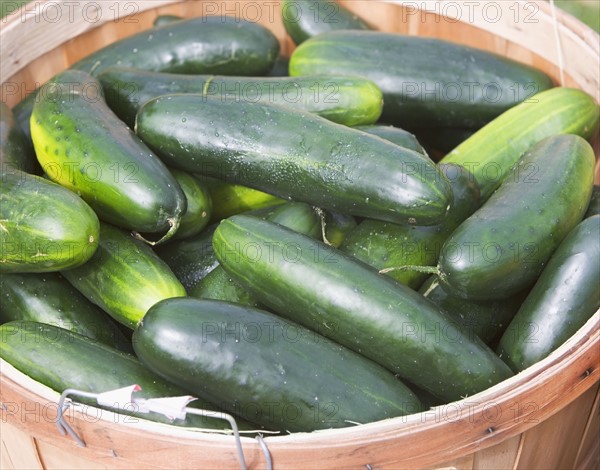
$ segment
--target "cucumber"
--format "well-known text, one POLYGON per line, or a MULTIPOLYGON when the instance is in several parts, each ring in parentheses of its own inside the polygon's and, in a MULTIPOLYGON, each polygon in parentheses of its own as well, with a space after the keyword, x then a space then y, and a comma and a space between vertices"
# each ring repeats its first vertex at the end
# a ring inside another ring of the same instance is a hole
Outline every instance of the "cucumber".
POLYGON ((167 232, 160 241, 167 241, 177 231, 182 215, 186 209, 186 199, 176 180, 162 162, 119 120, 98 95, 93 99, 90 94, 101 91, 100 84, 92 77, 82 72, 72 70, 61 73, 43 87, 40 98, 35 105, 31 121, 31 130, 37 157, 49 178, 79 194, 94 210, 103 221, 138 232, 167 232))
POLYGON ((241 185, 228 183, 218 179, 196 174, 197 179, 206 186, 213 202, 213 208, 211 221, 215 223, 230 216, 249 211, 278 206, 286 202, 285 200, 268 193, 264 192, 241 185))
POLYGON ((481 50, 437 39, 370 31, 333 31, 311 38, 296 48, 290 59, 290 76, 325 74, 356 75, 371 79, 379 86, 384 95, 383 121, 408 130, 436 127, 461 127, 476 128, 487 123, 511 107, 535 94, 552 86, 552 80, 541 71, 527 65, 481 50))
POLYGON ((0 102, 0 172, 7 172, 15 169, 29 173, 38 173, 39 170, 33 149, 30 143, 17 123, 12 111, 4 102, 0 102))
POLYGON ((192 175, 180 170, 174 169, 170 170, 183 192, 187 202, 187 208, 181 219, 180 226, 172 239, 181 239, 190 237, 199 234, 209 223, 212 213, 212 201, 208 190, 201 184, 199 180, 192 175))
POLYGON ((331 122, 321 117, 280 106, 261 103, 223 101, 217 98, 198 95, 169 95, 148 101, 137 116, 136 133, 171 166, 216 177, 274 194, 282 198, 314 204, 322 208, 351 215, 368 216, 401 223, 434 224, 443 219, 452 198, 449 184, 433 163, 425 160, 421 154, 399 147, 372 135, 331 122))
POLYGON ((256 77, 170 74, 115 67, 105 70, 98 78, 104 89, 108 104, 121 119, 133 128, 137 112, 147 101, 163 95, 179 93, 189 93, 215 97, 224 100, 258 102, 284 105, 320 115, 334 122, 350 126, 375 123, 381 114, 383 104, 381 91, 372 81, 357 77, 327 76, 293 77, 256 77))
POLYGON ((416 131, 417 137, 429 151, 432 154, 441 154, 440 158, 445 156, 449 152, 473 135, 478 129, 454 128, 435 128, 433 129, 423 129, 416 131))
POLYGON ((348 234, 352 232, 358 225, 356 220, 354 217, 336 212, 326 211, 324 214, 324 233, 322 237, 325 242, 333 247, 338 248, 342 245, 348 234))
POLYGON ((284 28, 293 41, 297 45, 312 37, 331 31, 340 30, 369 30, 373 29, 368 23, 338 3, 332 0, 283 0, 281 4, 281 12, 284 28))
MULTIPOLYGON (((106 68, 116 65, 152 71, 192 74, 259 75, 266 73, 271 69, 279 51, 279 43, 276 37, 266 28, 259 24, 237 18, 222 16, 194 18, 170 23, 160 27, 142 31, 107 46, 89 55, 72 65, 71 69, 80 70, 96 76, 106 68)), ((15 107, 15 113, 20 126, 28 131, 30 123, 30 117, 36 97, 34 92, 15 107)))
POLYGON ((84 201, 71 191, 43 178, 15 170, 5 173, 0 173, 0 272, 5 273, 48 272, 71 268, 82 265, 93 256, 98 246, 99 230, 99 221, 95 213, 84 201))
POLYGON ((475 335, 479 337, 487 344, 491 346, 495 344, 514 316, 525 298, 526 292, 517 294, 506 299, 485 301, 472 301, 459 298, 448 294, 442 287, 436 275, 427 279, 418 291, 437 305, 452 317, 461 327, 466 335, 475 335))
POLYGON ((600 215, 594 215, 584 220, 571 231, 555 251, 536 283, 502 337, 499 344, 498 353, 516 372, 523 370, 547 356, 576 332, 600 307, 600 215))
POLYGON ((135 239, 127 233, 115 227, 102 223, 100 227, 100 241, 98 249, 90 261, 78 268, 62 271, 62 275, 91 302, 99 306, 118 322, 133 329, 152 305, 162 299, 187 295, 184 288, 166 264, 144 243, 135 239))
POLYGON ((356 129, 375 135, 402 147, 410 149, 422 154, 427 156, 427 154, 415 136, 415 135, 400 128, 389 125, 376 124, 374 125, 369 125, 355 126, 356 129))
POLYGON ((544 139, 532 147, 518 162, 502 184, 484 205, 457 228, 447 240, 442 248, 438 266, 440 281, 448 292, 459 297, 480 300, 506 298, 526 288, 536 280, 552 253, 568 233, 583 217, 591 197, 595 161, 593 149, 583 138, 575 135, 559 135, 544 139))
POLYGON ((484 202, 494 192, 509 173, 512 167, 530 147, 547 137, 560 134, 577 134, 587 139, 594 135, 598 125, 600 115, 598 106, 592 97, 580 90, 565 88, 555 88, 540 93, 507 111, 471 136, 442 159, 442 163, 455 163, 467 167, 474 175, 481 190, 484 202))
POLYGON ((463 336, 457 325, 432 303, 419 294, 387 277, 380 275, 370 267, 331 247, 278 225, 246 215, 236 215, 220 223, 213 237, 213 243, 218 260, 232 277, 251 291, 260 302, 277 313, 361 354, 443 400, 451 401, 480 391, 512 375, 510 369, 480 340, 463 336))
MULTIPOLYGON (((186 391, 164 380, 143 366, 135 356, 120 351, 73 332, 55 326, 29 321, 14 321, 0 326, 0 357, 31 378, 60 393, 69 388, 95 393, 101 393, 137 384, 142 388, 135 394, 136 398, 157 398, 189 395, 186 391)), ((177 419, 173 421, 162 415, 152 412, 148 414, 139 412, 132 405, 118 412, 128 416, 180 426, 186 426, 217 430, 228 429, 228 424, 215 418, 188 415, 185 421, 177 419)), ((115 409, 100 406, 92 400, 78 397, 74 400, 115 411, 115 409)), ((213 410, 217 409, 203 401, 201 405, 213 410)))
POLYGON ((243 418, 270 428, 288 432, 308 432, 319 429, 347 427, 355 423, 365 423, 421 411, 421 406, 415 395, 388 371, 369 360, 298 325, 267 312, 224 302, 188 298, 166 300, 152 307, 143 322, 134 332, 134 345, 136 353, 142 362, 157 374, 243 418))
MULTIPOLYGON (((192 297, 226 301, 254 307, 261 307, 260 303, 242 286, 232 279, 222 266, 218 266, 209 273, 189 292, 192 297)), ((262 210, 252 212, 252 215, 279 224, 297 232, 316 238, 321 237, 321 228, 320 219, 314 209, 305 203, 287 203, 273 208, 268 208, 264 214, 262 210)))
POLYGON ((156 27, 160 27, 174 22, 183 20, 184 18, 176 15, 164 14, 166 15, 161 15, 157 16, 155 20, 153 22, 153 26, 156 27))
POLYGON ((212 237, 217 225, 211 225, 206 228, 199 234, 188 239, 176 240, 166 244, 155 247, 155 251, 158 255, 169 267, 177 278, 188 292, 209 273, 217 267, 218 263, 212 245, 212 237))
POLYGON ((600 185, 594 185, 590 202, 587 209, 585 215, 584 213, 584 218, 587 218, 596 215, 600 214, 600 185))
POLYGON ((54 325, 80 334, 95 342, 100 342, 116 348, 131 351, 131 345, 122 333, 104 312, 92 304, 75 289, 58 273, 45 273, 11 274, 5 273, 0 276, 0 324, 18 320, 32 321, 54 325))
POLYGON ((429 275, 412 269, 402 269, 415 265, 425 266, 437 263, 444 242, 456 227, 480 207, 479 190, 474 182, 473 177, 466 169, 457 165, 440 165, 440 169, 444 172, 451 184, 454 196, 454 201, 443 223, 435 226, 423 226, 401 225, 369 219, 364 219, 347 237, 342 245, 341 250, 385 273, 397 281, 413 289, 418 289, 429 275))

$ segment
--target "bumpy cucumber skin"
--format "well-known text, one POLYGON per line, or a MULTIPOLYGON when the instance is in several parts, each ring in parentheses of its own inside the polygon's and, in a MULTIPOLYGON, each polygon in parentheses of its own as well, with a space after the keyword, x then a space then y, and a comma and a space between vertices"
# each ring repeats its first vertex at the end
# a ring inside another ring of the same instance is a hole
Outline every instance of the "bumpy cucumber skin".
POLYGON ((43 178, 15 170, 7 173, 0 173, 0 273, 42 273, 77 267, 87 262, 94 254, 98 246, 99 232, 99 220, 95 213, 82 199, 67 189, 43 178))
POLYGON ((37 161, 30 142, 27 139, 17 122, 12 111, 4 102, 0 102, 0 171, 5 172, 13 170, 18 170, 30 173, 37 173, 38 169, 37 161))
POLYGON ((140 108, 148 101, 163 95, 182 93, 200 94, 226 100, 239 100, 277 104, 286 106, 320 115, 334 122, 350 126, 375 123, 382 113, 383 99, 380 89, 371 81, 358 77, 346 76, 276 77, 254 77, 168 74, 116 67, 105 70, 98 78, 104 88, 107 102, 117 115, 132 128, 135 123, 135 117, 140 108))
MULTIPOLYGON (((190 295, 197 298, 209 299, 226 301, 254 307, 261 307, 260 302, 244 287, 231 278, 222 266, 217 266, 190 291, 190 295)), ((252 215, 277 223, 297 232, 316 238, 321 238, 321 221, 315 210, 307 204, 301 203, 287 203, 276 207, 252 212, 252 215)))
POLYGON ((371 79, 380 87, 384 96, 384 105, 382 121, 410 130, 434 127, 480 127, 511 107, 538 92, 552 87, 552 80, 540 70, 488 52, 438 39, 386 33, 375 31, 336 31, 322 34, 305 42, 294 51, 290 60, 290 76, 321 74, 352 74, 371 79))
POLYGON ((280 106, 245 102, 224 102, 219 99, 197 95, 168 95, 147 102, 138 113, 136 128, 137 134, 171 166, 220 178, 274 194, 282 198, 310 203, 326 209, 351 215, 364 216, 401 223, 428 225, 438 223, 444 218, 452 197, 449 183, 435 165, 416 152, 399 147, 372 135, 337 124, 317 116, 280 106))
POLYGON ((600 214, 600 185, 594 185, 590 202, 587 209, 585 215, 584 213, 584 218, 587 218, 596 215, 600 214))
POLYGON ((177 182, 166 167, 131 130, 121 122, 98 95, 89 95, 91 88, 95 94, 101 90, 100 84, 89 75, 78 71, 65 71, 44 86, 42 96, 36 102, 31 121, 31 131, 38 159, 49 178, 81 196, 94 210, 102 220, 121 227, 141 232, 174 232, 186 207, 185 197, 177 182))
POLYGON ((170 169, 171 173, 175 178, 185 196, 187 203, 187 208, 181 219, 179 227, 172 239, 182 239, 191 237, 200 233, 208 224, 212 215, 212 200, 208 191, 197 178, 190 174, 180 170, 174 169, 170 169))
MULTIPOLYGON (((136 398, 158 398, 188 395, 184 390, 166 381, 146 368, 134 355, 125 353, 76 333, 55 326, 29 321, 14 321, 0 326, 0 357, 28 376, 60 393, 69 388, 96 393, 100 393, 136 384, 140 385, 141 390, 135 393, 136 398)), ((204 418, 188 415, 185 421, 178 420, 170 421, 164 415, 139 413, 130 408, 120 413, 130 416, 180 426, 199 427, 209 429, 227 429, 227 425, 223 421, 208 417, 204 418)), ((80 399, 84 402, 102 408, 95 403, 86 399, 80 399)), ((209 409, 210 404, 202 403, 209 409)))
POLYGON ((100 241, 98 249, 92 259, 82 266, 60 273, 90 301, 99 306, 118 322, 133 329, 151 306, 160 300, 173 297, 186 296, 186 291, 166 264, 144 243, 135 239, 127 233, 115 227, 102 223, 100 229, 100 241))
POLYGON ((512 375, 510 370, 481 340, 464 337, 456 325, 436 306, 419 294, 387 277, 380 275, 371 268, 333 248, 273 223, 244 215, 237 215, 221 222, 214 235, 213 242, 218 259, 225 268, 240 284, 244 285, 266 306, 281 315, 316 331, 382 365, 401 377, 428 391, 443 400, 452 401, 485 389, 512 375))
MULTIPOLYGON (((280 46, 276 37, 266 28, 256 23, 225 16, 209 16, 177 21, 144 31, 108 45, 72 65, 71 69, 80 70, 96 76, 106 68, 117 65, 145 70, 188 74, 261 75, 269 71, 279 53, 280 46)), ((20 125, 29 137, 30 118, 36 97, 35 93, 30 95, 15 107, 15 114, 20 125)))
POLYGON ((547 356, 561 345, 581 327, 600 307, 600 215, 595 215, 584 220, 573 229, 555 251, 536 283, 502 337, 498 349, 499 356, 516 372, 523 370, 547 356))
POLYGON ((449 180, 453 191, 453 203, 443 223, 435 226, 420 226, 402 225, 367 219, 361 222, 347 237, 340 249, 379 270, 392 269, 385 274, 413 289, 418 289, 429 275, 410 268, 406 269, 396 269, 406 266, 430 266, 436 264, 444 242, 456 227, 480 207, 479 190, 472 175, 464 168, 457 165, 439 165, 449 180))
POLYGON ((49 324, 73 331, 87 337, 92 341, 98 341, 116 348, 131 351, 131 345, 109 317, 101 310, 91 303, 74 288, 58 273, 41 273, 13 274, 5 273, 0 276, 0 324, 6 323, 10 321, 23 320, 49 324))
POLYGON ((495 343, 505 330, 524 300, 526 293, 520 293, 507 299, 486 301, 472 301, 459 298, 448 294, 442 287, 437 276, 433 275, 420 287, 419 292, 437 305, 452 317, 463 329, 466 335, 475 335, 481 338, 486 344, 495 347, 495 343))
POLYGON ((575 135, 558 135, 543 140, 532 147, 518 162, 502 184, 484 205, 457 228, 443 245, 438 265, 442 284, 449 293, 464 298, 479 300, 506 298, 526 288, 534 282, 553 252, 568 233, 583 217, 591 197, 595 161, 593 149, 583 138, 575 135))
POLYGON ((297 46, 310 38, 327 32, 339 30, 369 30, 373 29, 368 23, 338 3, 332 0, 282 0, 281 5, 281 12, 284 28, 297 46))
POLYGON ((155 247, 155 251, 159 256, 169 267, 188 292, 189 292, 207 275, 219 265, 212 246, 212 237, 217 225, 210 225, 204 229, 201 233, 188 239, 178 240, 172 240, 168 243, 155 247))
POLYGON ((591 138, 596 131, 600 117, 600 110, 593 98, 581 90, 557 87, 540 93, 508 110, 478 131, 446 155, 440 162, 447 163, 456 163, 467 167, 474 175, 482 193, 483 201, 487 200, 510 172, 512 167, 530 147, 547 137, 560 134, 575 134, 587 139, 591 138))
POLYGON ((309 432, 314 430, 352 426, 351 422, 365 423, 421 411, 421 406, 415 395, 388 371, 369 360, 294 323, 267 312, 224 302, 188 298, 166 300, 151 308, 143 322, 134 333, 134 347, 139 358, 154 372, 227 410, 266 427, 291 432, 309 432))
POLYGON ((372 125, 367 125, 353 126, 357 129, 382 138, 402 147, 408 148, 424 155, 427 156, 426 152, 415 136, 414 134, 400 128, 389 125, 376 124, 372 125))

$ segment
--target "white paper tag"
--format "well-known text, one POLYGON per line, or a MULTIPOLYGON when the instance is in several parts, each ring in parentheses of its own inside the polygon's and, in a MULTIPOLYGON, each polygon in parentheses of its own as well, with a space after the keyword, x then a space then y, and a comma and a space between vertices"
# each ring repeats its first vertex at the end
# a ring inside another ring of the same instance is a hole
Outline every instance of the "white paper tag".
POLYGON ((179 419, 184 420, 186 417, 186 413, 185 409, 190 402, 191 402, 197 399, 191 396, 182 396, 178 397, 156 398, 144 400, 142 402, 138 402, 140 407, 140 411, 145 412, 150 412, 150 411, 164 415, 170 420, 179 419))
POLYGON ((112 408, 125 409, 130 408, 133 403, 134 403, 133 392, 142 390, 140 386, 136 384, 133 385, 110 391, 98 394, 97 399, 97 403, 101 406, 114 407, 112 408))

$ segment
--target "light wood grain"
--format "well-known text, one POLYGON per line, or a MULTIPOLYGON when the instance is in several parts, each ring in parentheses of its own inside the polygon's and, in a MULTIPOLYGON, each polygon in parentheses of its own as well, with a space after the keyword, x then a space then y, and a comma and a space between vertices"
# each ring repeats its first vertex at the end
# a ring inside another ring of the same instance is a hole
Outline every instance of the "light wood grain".
POLYGON ((0 448, 0 467, 4 470, 42 470, 43 466, 39 458, 35 440, 28 434, 22 431, 18 427, 5 423, 7 422, 0 422, 0 435, 1 439, 0 448))
MULTIPOLYGON (((593 429, 598 426, 598 381, 600 377, 600 313, 596 314, 575 336, 546 359, 514 377, 475 396, 421 414, 334 431, 266 437, 276 469, 297 468, 309 469, 376 468, 431 468, 492 469, 544 464, 563 465, 589 462, 588 451, 598 448, 593 429)), ((58 435, 54 420, 58 395, 0 361, 0 403, 16 405, 18 410, 43 409, 42 419, 22 419, 22 413, 4 413, 2 427, 17 432, 2 432, 2 468, 16 464, 12 454, 3 450, 24 445, 24 459, 34 456, 38 466, 58 467, 61 461, 79 468, 207 468, 239 468, 232 437, 193 431, 142 421, 124 425, 113 412, 101 412, 102 420, 95 419, 101 411, 85 407, 72 412, 70 419, 77 433, 86 441, 87 448, 78 448, 70 438, 58 435), (44 462, 35 457, 40 452, 44 462)), ((2 99, 13 105, 40 84, 75 61, 113 41, 149 27, 157 15, 168 13, 191 16, 237 11, 243 14, 243 2, 198 0, 185 2, 154 0, 136 3, 139 12, 128 20, 111 21, 111 1, 102 3, 103 20, 95 24, 70 22, 51 24, 11 15, 2 25, 0 59, 2 66, 0 72, 2 99)), ((437 37, 487 49, 542 68, 558 82, 560 75, 551 12, 544 2, 528 2, 538 6, 538 23, 531 27, 505 21, 493 23, 476 16, 469 24, 452 21, 429 12, 413 14, 410 6, 418 2, 405 2, 404 6, 387 2, 352 0, 343 3, 386 31, 437 37)), ((562 50, 567 51, 565 82, 599 96, 598 37, 567 15, 558 14, 562 50)), ((292 53, 294 45, 284 32, 279 15, 270 15, 274 1, 257 0, 252 3, 260 6, 260 21, 278 36, 285 54, 292 53)), ((244 453, 250 468, 265 468, 264 456, 254 439, 243 438, 244 453)), ((452 2, 464 8, 467 2, 452 2)), ((62 6, 65 0, 53 1, 62 6)))

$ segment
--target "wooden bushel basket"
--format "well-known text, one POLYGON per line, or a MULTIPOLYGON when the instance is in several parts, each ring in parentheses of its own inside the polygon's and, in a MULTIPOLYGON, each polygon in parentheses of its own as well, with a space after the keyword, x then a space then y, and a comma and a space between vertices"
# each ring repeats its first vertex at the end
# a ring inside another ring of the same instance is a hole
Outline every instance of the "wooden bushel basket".
MULTIPOLYGON (((503 469, 568 469, 599 468, 599 441, 600 315, 598 311, 579 332, 547 358, 510 379, 476 395, 419 414, 337 430, 264 437, 276 469, 410 468, 503 469)), ((0 468, 85 468, 240 468, 233 437, 186 430, 141 420, 130 423, 114 414, 91 407, 71 407, 67 420, 88 446, 79 448, 71 438, 60 436, 54 423, 59 395, 1 361, 0 366, 0 434, 2 442, 0 468)), ((184 16, 227 13, 262 23, 280 37, 283 54, 292 52, 293 44, 284 33, 277 0, 117 1, 102 0, 97 2, 55 0, 36 1, 0 21, 2 99, 12 106, 48 79, 82 57, 118 39, 150 27, 157 15, 169 13, 184 16)), ((597 34, 578 21, 541 1, 453 2, 385 2, 356 0, 343 3, 383 31, 438 37, 492 51, 541 68, 553 77, 557 84, 581 88, 600 101, 600 40, 597 34)), ((250 468, 264 468, 267 462, 257 440, 242 437, 245 458, 250 468)))

